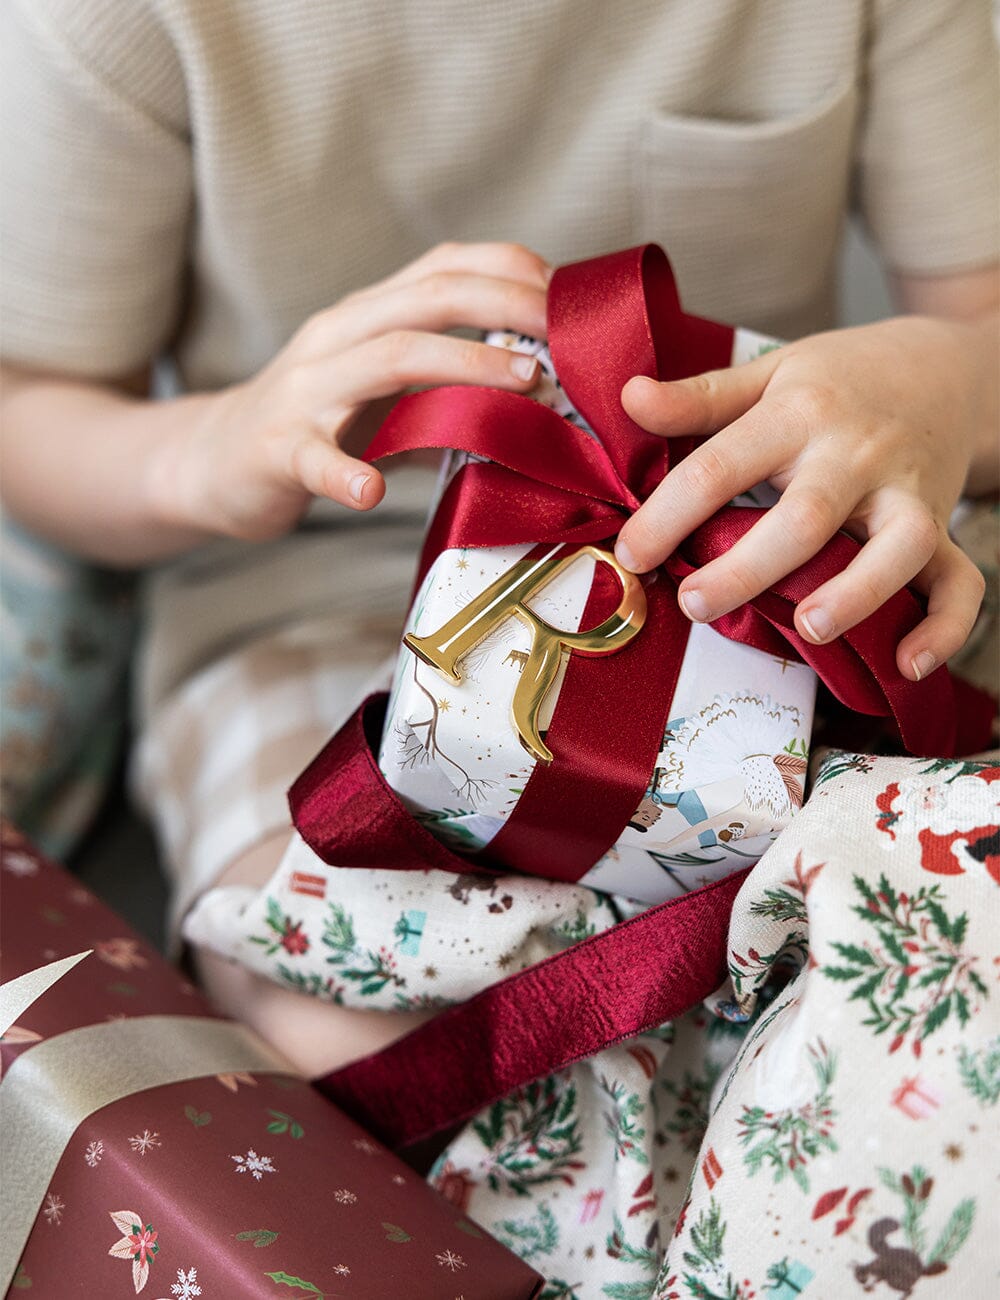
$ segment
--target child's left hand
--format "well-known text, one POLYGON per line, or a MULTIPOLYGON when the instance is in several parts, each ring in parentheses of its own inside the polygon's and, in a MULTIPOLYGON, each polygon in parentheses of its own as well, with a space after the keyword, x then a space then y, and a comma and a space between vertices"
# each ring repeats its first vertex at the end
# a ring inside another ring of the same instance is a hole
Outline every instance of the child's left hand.
POLYGON ((748 600, 809 559, 842 527, 865 544, 844 573, 818 587, 796 610, 796 627, 812 643, 826 643, 865 618, 908 582, 927 597, 928 615, 897 647, 897 665, 904 676, 918 681, 960 648, 972 629, 985 588, 981 574, 948 536, 948 520, 972 470, 987 484, 995 425, 991 331, 988 326, 913 315, 807 337, 737 367, 665 384, 637 376, 623 388, 625 410, 643 428, 663 436, 715 435, 673 469, 622 530, 616 553, 623 565, 641 573, 660 563, 691 531, 737 494, 766 479, 784 492, 780 500, 733 549, 681 583, 679 595, 689 618, 709 622, 748 600))

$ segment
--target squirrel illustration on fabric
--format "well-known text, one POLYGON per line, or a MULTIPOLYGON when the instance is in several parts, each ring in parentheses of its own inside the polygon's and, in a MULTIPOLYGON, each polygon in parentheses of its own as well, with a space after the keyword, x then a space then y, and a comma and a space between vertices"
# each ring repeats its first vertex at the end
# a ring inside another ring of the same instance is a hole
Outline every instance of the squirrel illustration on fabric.
POLYGON ((883 1217, 872 1224, 868 1232, 868 1241, 875 1257, 867 1263, 854 1266, 855 1277, 866 1292, 871 1292, 880 1281, 900 1292, 900 1300, 908 1300, 916 1284, 924 1277, 939 1275, 946 1270, 947 1264, 941 1259, 926 1265, 912 1248, 889 1245, 887 1239, 900 1228, 899 1221, 891 1217, 883 1217))

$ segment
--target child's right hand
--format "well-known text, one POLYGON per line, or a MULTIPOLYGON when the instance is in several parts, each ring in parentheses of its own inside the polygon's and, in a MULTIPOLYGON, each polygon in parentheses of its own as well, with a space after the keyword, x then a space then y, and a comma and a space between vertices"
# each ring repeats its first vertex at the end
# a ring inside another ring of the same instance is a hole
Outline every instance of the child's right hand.
POLYGON ((509 244, 442 244, 389 278, 344 299, 308 320, 278 355, 253 378, 203 400, 191 424, 161 446, 151 469, 151 493, 165 522, 198 531, 250 540, 273 538, 293 528, 314 496, 328 497, 354 509, 368 509, 380 502, 385 488, 380 472, 343 451, 343 439, 369 403, 397 395, 412 385, 473 384, 526 392, 539 376, 535 359, 440 333, 461 326, 483 330, 504 328, 536 337, 546 335, 545 300, 550 271, 541 258, 522 247, 509 244))

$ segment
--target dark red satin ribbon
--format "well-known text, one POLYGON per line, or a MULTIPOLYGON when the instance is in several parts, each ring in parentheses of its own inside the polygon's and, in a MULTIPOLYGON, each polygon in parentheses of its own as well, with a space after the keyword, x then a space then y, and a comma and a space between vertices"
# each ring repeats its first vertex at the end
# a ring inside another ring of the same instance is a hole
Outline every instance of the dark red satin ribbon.
POLYGON ((717 989, 726 976, 726 929, 733 901, 748 872, 744 871, 644 912, 488 988, 466 1003, 451 1007, 391 1046, 313 1083, 368 1131, 393 1147, 408 1146, 470 1116, 514 1089, 678 1016, 717 989))

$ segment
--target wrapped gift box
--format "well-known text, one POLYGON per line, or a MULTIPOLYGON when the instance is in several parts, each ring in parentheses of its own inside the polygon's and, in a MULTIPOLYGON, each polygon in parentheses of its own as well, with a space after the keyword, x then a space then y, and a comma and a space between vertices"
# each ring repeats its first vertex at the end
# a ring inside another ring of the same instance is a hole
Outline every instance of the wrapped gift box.
MULTIPOLYGON (((693 626, 673 695, 670 719, 645 793, 616 843, 580 878, 583 885, 656 903, 747 866, 759 858, 802 801, 816 686, 815 674, 805 664, 729 640, 707 625, 693 626)), ((524 623, 511 616, 480 641, 460 664, 461 681, 451 681, 404 646, 397 664, 379 756, 380 771, 416 819, 456 851, 474 855, 488 849, 516 807, 538 760, 524 748, 514 722, 511 703, 527 662, 532 633, 524 623)), ((422 637, 439 629, 533 549, 527 545, 441 550, 426 572, 407 619, 405 631, 422 637)), ((586 551, 539 590, 530 607, 555 628, 578 631, 594 580, 595 561, 586 551)), ((544 373, 533 396, 594 437, 560 385, 548 349, 540 342, 509 334, 493 334, 487 342, 536 355, 544 373)), ((740 364, 776 345, 774 340, 744 329, 734 331, 731 364, 740 364)), ((566 660, 543 701, 538 722, 543 737, 556 707, 566 660)), ((441 496, 463 467, 477 459, 464 452, 450 452, 442 471, 441 496)), ((733 504, 767 508, 777 499, 774 490, 765 484, 733 504)))
POLYGON ((525 1300, 538 1294, 543 1279, 429 1188, 419 1176, 328 1103, 284 1062, 240 1027, 214 1015, 194 988, 72 877, 36 853, 19 834, 5 827, 2 845, 2 1006, 17 1016, 0 1041, 0 1171, 3 1185, 0 1290, 47 1299, 144 1294, 158 1300, 250 1300, 257 1297, 424 1297, 428 1300, 525 1300), (48 969, 80 952, 88 953, 45 990, 48 969))

